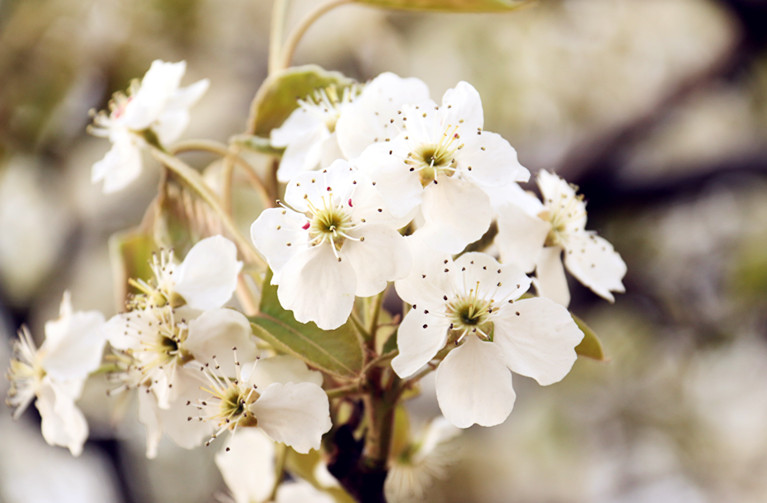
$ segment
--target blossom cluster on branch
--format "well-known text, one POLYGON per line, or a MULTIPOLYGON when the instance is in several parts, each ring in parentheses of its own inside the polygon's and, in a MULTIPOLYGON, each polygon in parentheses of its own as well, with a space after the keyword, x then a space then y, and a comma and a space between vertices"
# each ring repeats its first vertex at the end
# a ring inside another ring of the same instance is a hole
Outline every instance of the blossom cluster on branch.
MULTIPOLYGON (((111 395, 136 396, 139 420, 146 426, 146 455, 154 458, 163 434, 184 448, 195 448, 231 431, 216 459, 235 502, 363 499, 365 480, 387 481, 386 496, 419 495, 431 477, 442 474, 445 462, 428 461, 461 428, 505 422, 515 403, 512 372, 548 385, 563 379, 575 362, 585 331, 568 310, 569 294, 565 270, 598 295, 612 302, 614 292, 622 292, 626 265, 607 241, 586 228, 586 204, 575 187, 545 170, 536 175, 541 198, 519 186, 531 177, 508 141, 485 128, 482 102, 476 88, 462 81, 435 100, 422 80, 384 73, 363 84, 315 68, 287 71, 268 81, 272 95, 281 93, 284 82, 306 77, 305 94, 283 109, 268 99, 255 103, 255 122, 271 113, 268 137, 248 133, 227 145, 187 142, 188 149, 208 150, 253 177, 252 194, 266 209, 250 218, 250 238, 239 233, 228 195, 174 155, 171 143, 179 138, 190 119, 189 108, 203 96, 208 80, 180 88, 186 64, 155 61, 142 80, 113 98, 109 110, 95 114, 92 133, 109 139, 113 148, 92 169, 106 194, 126 188, 140 174, 146 152, 164 165, 161 194, 174 183, 204 205, 221 230, 188 241, 175 250, 156 247, 143 271, 131 263, 123 311, 106 320, 99 312, 74 311, 66 294, 59 318, 46 324, 44 343, 37 349, 28 330, 22 328, 8 375, 11 385, 8 401, 17 416, 34 400, 40 413, 44 439, 79 455, 87 438, 87 422, 75 404, 88 374, 107 374, 111 395), (421 444, 394 421, 408 392, 431 371, 436 371, 436 398, 444 417, 421 444), (269 163, 274 183, 258 177, 243 149, 269 163), (314 476, 302 473, 298 459, 313 466, 314 476), (282 473, 291 473, 293 482, 282 484, 282 473)), ((179 245, 161 224, 141 236, 154 245, 179 245)), ((150 209, 153 215, 167 211, 159 195, 150 209)), ((198 212, 187 213, 185 225, 197 229, 198 212)))

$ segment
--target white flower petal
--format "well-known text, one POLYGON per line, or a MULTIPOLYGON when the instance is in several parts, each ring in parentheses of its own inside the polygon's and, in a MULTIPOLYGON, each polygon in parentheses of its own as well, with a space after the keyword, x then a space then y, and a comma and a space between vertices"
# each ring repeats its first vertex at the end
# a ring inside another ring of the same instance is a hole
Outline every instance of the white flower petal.
POLYGON ((204 385, 200 379, 200 374, 196 369, 188 368, 183 368, 178 370, 174 384, 176 395, 175 400, 166 408, 158 408, 156 412, 163 431, 178 445, 186 449, 192 449, 198 447, 213 434, 214 428, 211 421, 201 421, 197 418, 200 411, 195 405, 207 395, 200 387, 204 385))
POLYGON ((189 321, 189 334, 182 347, 194 355, 197 362, 213 364, 214 356, 220 367, 223 375, 235 375, 233 348, 237 348, 237 356, 240 361, 252 361, 258 356, 258 352, 248 319, 237 310, 222 308, 203 312, 200 316, 189 321))
POLYGON ((290 446, 299 453, 306 453, 313 449, 319 449, 322 435, 331 429, 328 397, 323 389, 313 383, 274 383, 267 387, 252 407, 252 411, 258 420, 258 424, 272 439, 290 446))
POLYGON ((410 274, 405 278, 394 283, 398 295, 405 301, 412 305, 418 305, 424 308, 431 306, 435 307, 443 305, 443 295, 450 291, 452 285, 450 271, 452 267, 452 257, 448 254, 431 248, 428 242, 422 240, 420 235, 416 234, 407 237, 406 242, 410 248, 413 259, 413 264, 410 274))
POLYGON ((494 301, 495 304, 517 299, 530 288, 531 279, 519 269, 510 264, 501 265, 492 257, 484 253, 471 252, 461 255, 455 262, 455 270, 461 273, 453 276, 455 283, 455 291, 460 291, 466 288, 474 288, 478 284, 477 289, 481 298, 494 301))
POLYGON ((103 350, 106 343, 104 328, 105 322, 102 314, 97 311, 90 311, 84 312, 78 311, 47 322, 45 326, 46 340, 42 347, 43 360, 42 364, 46 371, 53 379, 61 381, 76 379, 84 379, 101 364, 103 350))
POLYGON ((156 135, 161 145, 166 145, 178 139, 189 124, 190 120, 190 114, 188 109, 178 109, 174 110, 165 111, 158 120, 153 123, 152 128, 156 135))
POLYGON ((325 148, 325 141, 331 138, 331 134, 324 125, 320 123, 305 136, 303 136, 288 144, 283 154, 277 174, 278 181, 285 183, 289 181, 302 172, 313 170, 318 167, 323 156, 323 152, 325 148))
POLYGON ((58 389, 59 384, 47 378, 45 383, 40 388, 36 405, 42 419, 41 424, 42 435, 49 445, 57 445, 67 447, 73 456, 79 456, 82 452, 83 445, 88 435, 88 427, 85 417, 75 404, 72 397, 58 389))
POLYGON ((140 340, 127 330, 131 317, 135 317, 135 314, 125 313, 121 313, 114 316, 107 321, 103 327, 104 332, 106 339, 113 348, 120 350, 134 349, 139 344, 140 340))
POLYGON ((550 300, 543 298, 532 298, 518 301, 504 308, 495 322, 494 342, 502 352, 508 366, 515 372, 532 378, 542 385, 549 385, 562 379, 570 370, 577 356, 573 348, 583 339, 583 334, 577 326, 566 308, 550 300))
MULTIPOLYGON (((173 113, 178 111, 187 109, 196 104, 209 87, 210 83, 208 79, 202 79, 192 84, 178 89, 168 100, 165 107, 166 111, 173 113)), ((162 115, 159 120, 163 121, 162 115)))
POLYGON ((291 180, 286 189, 284 198, 285 202, 298 212, 309 211, 312 205, 321 208, 324 202, 331 192, 336 199, 345 203, 353 195, 355 188, 355 179, 356 171, 348 162, 342 159, 336 159, 331 165, 319 172, 302 173, 291 180))
POLYGON ((264 388, 273 383, 286 383, 291 382, 295 383, 308 382, 321 386, 323 382, 323 377, 320 372, 309 369, 303 361, 295 357, 288 355, 280 355, 258 360, 254 367, 252 373, 248 378, 248 383, 253 383, 259 388, 264 388))
POLYGON ((516 396, 512 386, 511 374, 502 357, 499 349, 494 343, 481 341, 475 337, 469 336, 462 345, 451 351, 438 367, 436 374, 436 389, 439 406, 447 420, 459 428, 466 428, 475 423, 484 426, 494 426, 503 422, 511 412, 516 396))
POLYGON ((602 297, 613 303, 614 298, 610 291, 621 292, 626 291, 621 281, 627 270, 626 264, 608 241, 594 234, 583 233, 576 236, 572 236, 565 251, 565 266, 580 282, 602 297))
POLYGON ((139 145, 141 141, 125 130, 120 134, 113 135, 112 141, 113 145, 104 158, 93 165, 91 180, 93 184, 103 180, 104 184, 102 189, 105 194, 119 191, 126 187, 139 176, 142 170, 142 159, 139 145))
POLYGON ((517 182, 525 182, 529 180, 530 174, 528 170, 519 163, 515 149, 500 135, 490 132, 478 132, 464 136, 464 147, 456 152, 456 160, 463 176, 481 186, 497 189, 517 182))
POLYGON ((322 492, 315 488, 307 482, 302 480, 296 480, 287 482, 280 485, 277 492, 275 502, 278 503, 334 503, 336 500, 330 494, 322 492))
POLYGON ((300 250, 304 248, 307 241, 307 233, 302 227, 308 220, 304 215, 285 208, 270 208, 263 211, 250 227, 251 239, 257 249, 266 259, 274 274, 272 284, 278 284, 283 266, 300 250))
POLYGON ((438 351, 443 348, 447 340, 447 334, 450 323, 448 319, 434 312, 429 312, 420 306, 409 311, 404 318, 397 331, 397 345, 400 353, 392 360, 392 367, 399 377, 404 378, 412 375, 435 356, 438 351))
POLYGON ((222 306, 230 299, 236 288, 237 278, 243 263, 237 260, 237 250, 235 245, 227 239, 221 236, 212 236, 196 243, 176 270, 177 275, 175 289, 178 293, 182 295, 190 307, 201 310, 217 308, 222 306))
POLYGON ((145 454, 148 459, 154 459, 157 454, 157 449, 162 436, 162 427, 159 416, 159 410, 156 399, 152 393, 148 393, 142 389, 137 393, 138 407, 138 421, 146 427, 146 449, 145 454))
POLYGON ((499 208, 497 221, 498 233, 494 242, 498 248, 503 263, 515 265, 526 272, 532 272, 542 250, 551 225, 536 216, 529 214, 515 204, 507 204, 499 208))
POLYGON ((404 103, 417 103, 430 99, 427 85, 417 78, 401 78, 392 73, 387 72, 379 75, 365 86, 361 94, 349 106, 344 108, 336 124, 336 131, 340 148, 347 159, 358 157, 364 149, 377 141, 382 143, 388 138, 394 138, 400 131, 400 122, 397 112, 404 103))
POLYGON ((347 240, 344 244, 342 250, 342 256, 350 262, 355 271, 357 284, 355 294, 360 297, 366 297, 374 295, 384 290, 388 282, 403 278, 409 273, 412 261, 409 248, 403 238, 396 230, 378 225, 368 225, 355 232, 355 236, 365 241, 357 241, 347 240))
POLYGON ((131 98, 130 102, 126 105, 124 114, 120 119, 127 128, 137 131, 147 128, 159 117, 171 95, 176 92, 186 68, 186 62, 169 63, 155 60, 143 78, 139 89, 131 98))
POLYGON ((401 154, 407 147, 404 139, 400 138, 387 143, 374 143, 364 150, 354 163, 364 173, 369 177, 376 190, 380 195, 386 208, 396 217, 408 215, 421 203, 423 188, 416 172, 410 172, 401 154))
POLYGON ((536 266, 536 277, 534 284, 539 295, 552 300, 564 306, 569 305, 570 297, 569 289, 563 266, 561 257, 562 249, 556 246, 544 247, 539 254, 536 266))
POLYGON ((274 442, 257 428, 243 428, 231 437, 227 444, 228 450, 221 449, 215 456, 215 461, 227 486, 232 493, 236 503, 262 502, 267 500, 275 483, 275 474, 274 459, 275 453, 274 442))
POLYGON ((477 240, 486 232, 491 222, 492 214, 488 196, 476 186, 466 181, 449 177, 440 177, 438 184, 431 184, 424 190, 422 208, 425 221, 424 227, 415 232, 421 232, 434 248, 450 253, 458 253, 468 244, 477 240))
POLYGON ((321 124, 315 116, 307 110, 301 107, 297 107, 290 115, 281 126, 272 130, 270 134, 270 142, 276 147, 285 147, 293 142, 312 134, 321 124))
POLYGON ((470 84, 464 81, 460 81, 455 88, 447 90, 443 96, 442 103, 443 121, 444 125, 460 126, 463 130, 470 132, 476 132, 477 129, 483 127, 483 110, 480 96, 476 89, 470 84))
POLYGON ((314 322, 322 329, 329 330, 337 328, 346 322, 351 312, 355 297, 356 285, 355 272, 349 260, 338 260, 329 246, 317 246, 298 253, 283 269, 278 288, 278 299, 283 307, 293 311, 296 320, 303 323, 314 322))

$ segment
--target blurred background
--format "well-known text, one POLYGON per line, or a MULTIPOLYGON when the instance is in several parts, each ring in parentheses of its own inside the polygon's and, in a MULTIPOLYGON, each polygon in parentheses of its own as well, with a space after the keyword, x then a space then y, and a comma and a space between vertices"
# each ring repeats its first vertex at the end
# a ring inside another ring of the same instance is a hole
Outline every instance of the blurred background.
MULTIPOLYGON (((627 292, 610 305, 573 283, 573 311, 587 321, 602 338, 609 362, 579 360, 566 380, 546 388, 515 375, 518 399, 509 420, 499 428, 466 430, 447 480, 433 487, 426 500, 453 502, 762 502, 767 496, 767 149, 767 3, 758 0, 542 0, 535 6, 513 14, 457 14, 393 12, 353 5, 333 10, 309 30, 293 62, 314 63, 364 81, 385 70, 425 80, 436 98, 460 80, 472 82, 483 98, 486 128, 506 136, 527 168, 553 170, 580 186, 589 204, 589 226, 612 242, 628 264, 627 292)), ((111 94, 143 75, 153 59, 188 61, 186 83, 209 77, 211 89, 192 111, 192 124, 183 137, 225 140, 245 129, 249 103, 266 74, 271 2, 261 0, 0 0, 0 367, 6 368, 10 343, 22 322, 40 337, 45 320, 55 317, 63 290, 71 289, 75 309, 99 309, 108 316, 117 312, 107 240, 112 233, 137 225, 155 190, 158 169, 150 169, 125 191, 106 197, 90 181, 90 167, 108 151, 107 142, 85 134, 89 108, 104 109, 111 94)), ((157 460, 144 459, 144 433, 129 406, 126 420, 114 428, 114 406, 106 406, 105 383, 94 382, 80 403, 89 418, 91 437, 81 458, 44 444, 34 406, 14 424, 8 410, 0 416, 0 502, 208 503, 222 487, 210 450, 184 451, 164 442, 157 460)), ((431 390, 412 407, 425 420, 438 412, 431 390)), ((293 22, 316 2, 294 1, 293 22)))

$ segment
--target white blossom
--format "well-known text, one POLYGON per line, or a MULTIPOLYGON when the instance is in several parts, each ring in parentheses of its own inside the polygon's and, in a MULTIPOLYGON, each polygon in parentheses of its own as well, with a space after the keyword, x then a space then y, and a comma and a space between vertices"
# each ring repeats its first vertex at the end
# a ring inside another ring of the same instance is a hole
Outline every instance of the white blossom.
MULTIPOLYGON (((238 347, 240 355, 249 361, 257 359, 258 353, 247 317, 231 309, 219 308, 200 312, 187 307, 174 308, 167 305, 132 311, 114 316, 106 323, 106 334, 111 345, 125 361, 125 368, 121 374, 113 376, 123 384, 116 391, 122 387, 139 389, 139 419, 147 428, 147 457, 154 457, 160 437, 164 431, 179 445, 186 448, 198 446, 212 431, 210 425, 187 425, 188 411, 184 410, 184 403, 197 399, 202 379, 197 367, 216 364, 216 355, 229 355, 232 347, 238 347)), ((222 371, 235 374, 234 362, 224 358, 220 366, 222 371)))
POLYGON ((243 263, 237 260, 237 250, 233 243, 219 234, 201 240, 194 245, 180 264, 175 263, 173 250, 163 250, 153 255, 150 265, 154 276, 149 282, 141 280, 131 280, 131 284, 141 292, 139 298, 134 300, 134 304, 162 306, 168 304, 174 306, 185 305, 195 309, 203 310, 221 307, 230 299, 236 288, 237 278, 243 263))
POLYGON ((408 278, 395 283, 398 295, 413 306, 405 316, 398 330, 397 341, 399 353, 392 362, 392 367, 401 378, 409 377, 434 358, 441 349, 454 347, 440 363, 436 373, 436 388, 438 403, 445 417, 454 425, 464 428, 476 423, 485 426, 497 425, 504 421, 513 408, 515 398, 510 371, 534 378, 540 385, 549 385, 560 380, 568 373, 576 358, 574 348, 584 336, 566 309, 546 298, 517 299, 529 288, 531 281, 522 271, 513 266, 500 264, 488 255, 480 253, 466 253, 453 262, 448 255, 436 260, 422 249, 422 259, 408 278))
POLYGON ((528 179, 529 171, 518 163, 516 152, 507 141, 497 134, 483 130, 483 114, 481 100, 476 90, 467 82, 460 82, 456 87, 445 92, 440 106, 429 100, 402 106, 390 120, 401 129, 398 134, 382 139, 366 148, 354 162, 369 175, 392 213, 397 216, 405 215, 416 208, 420 208, 422 223, 418 231, 438 249, 451 253, 458 253, 468 244, 480 238, 488 228, 492 219, 492 196, 503 188, 528 179))
MULTIPOLYGON (((241 355, 249 360, 255 359, 258 354, 248 320, 240 312, 220 307, 232 297, 242 263, 236 260, 236 248, 230 241, 220 236, 213 236, 200 241, 194 245, 180 265, 175 263, 172 251, 154 254, 151 264, 154 277, 148 281, 130 280, 131 284, 140 291, 129 302, 129 311, 114 316, 106 323, 105 332, 123 370, 112 376, 121 383, 114 391, 129 388, 139 388, 139 419, 147 428, 147 457, 154 457, 160 437, 165 432, 182 447, 193 448, 212 432, 209 425, 187 425, 183 403, 196 399, 201 377, 189 364, 210 365, 217 355, 228 354, 232 347, 239 347, 241 355)), ((234 373, 233 363, 224 361, 224 370, 234 373)))
POLYGON ((392 459, 385 483, 384 488, 386 499, 389 503, 401 503, 423 500, 430 486, 436 480, 445 478, 448 465, 455 460, 455 446, 453 441, 461 431, 441 416, 433 420, 421 431, 419 436, 406 445, 404 449, 392 459))
POLYGON ((397 126, 389 123, 389 118, 406 102, 428 100, 428 89, 423 82, 416 78, 403 79, 387 71, 364 85, 352 85, 343 87, 334 85, 316 91, 310 96, 298 101, 298 106, 280 127, 272 130, 270 140, 274 147, 286 147, 277 174, 278 181, 287 182, 299 173, 329 166, 336 159, 354 159, 372 142, 381 141, 397 132, 397 126))
POLYGON ((14 354, 7 376, 11 384, 7 400, 8 405, 15 408, 14 418, 18 417, 34 399, 42 420, 42 434, 48 444, 66 446, 74 456, 79 456, 88 434, 88 426, 85 418, 74 402, 81 396, 84 383, 89 374, 100 366, 105 341, 103 330, 104 317, 97 311, 73 311, 68 291, 63 297, 58 318, 45 324, 45 339, 40 348, 36 348, 31 335, 25 327, 20 330, 19 339, 14 346, 14 354))
POLYGON ((342 112, 355 99, 359 92, 358 86, 343 87, 333 85, 317 90, 311 96, 298 100, 298 106, 280 127, 272 130, 270 140, 274 147, 286 147, 277 174, 278 181, 287 182, 299 173, 327 166, 336 159, 343 157, 335 133, 335 126, 342 112))
MULTIPOLYGON (((276 481, 275 470, 275 453, 274 442, 262 432, 255 428, 248 428, 231 437, 226 447, 216 454, 215 461, 227 486, 231 492, 234 503, 264 503, 268 501, 276 481)), ((331 503, 335 501, 331 496, 316 489, 301 479, 281 482, 274 499, 275 503, 331 503)))
POLYGON ((212 439, 227 431, 237 432, 240 428, 258 427, 272 439, 290 446, 299 453, 306 453, 313 449, 319 449, 322 435, 332 426, 329 414, 329 401, 325 391, 321 388, 322 378, 318 372, 309 370, 303 363, 290 356, 282 356, 240 364, 235 354, 235 374, 223 373, 219 365, 200 367, 208 383, 200 389, 206 394, 194 404, 200 411, 198 418, 214 425, 216 430, 212 439), (259 369, 264 364, 267 368, 259 369))
POLYGON ((342 152, 346 159, 353 159, 359 156, 366 147, 373 143, 389 141, 402 130, 403 122, 401 113, 397 113, 404 104, 411 103, 419 103, 429 99, 429 90, 424 82, 416 78, 402 78, 390 72, 386 72, 379 75, 364 86, 359 96, 339 116, 336 126, 337 141, 342 152))
POLYGON ((529 193, 521 193, 514 199, 515 203, 505 205, 499 210, 497 244, 504 262, 517 264, 527 271, 536 269, 536 287, 540 295, 551 299, 565 306, 569 304, 570 296, 562 261, 564 252, 564 265, 571 274, 597 294, 612 302, 614 298, 611 292, 625 292, 622 279, 626 272, 626 265, 610 243, 593 232, 585 229, 587 219, 586 204, 573 186, 557 176, 546 171, 540 171, 537 180, 543 199, 543 203, 529 193))
POLYGON ((351 311, 355 296, 366 297, 382 292, 388 282, 405 276, 410 266, 409 251, 393 220, 379 203, 377 196, 368 182, 345 161, 339 159, 324 170, 299 174, 286 188, 285 207, 266 209, 251 226, 251 237, 256 247, 265 257, 273 272, 272 283, 278 285, 278 298, 283 308, 292 310, 296 319, 304 323, 311 321, 324 329, 335 329, 346 321, 351 311))
POLYGON ((103 192, 109 193, 121 190, 140 175, 142 167, 141 150, 150 136, 162 145, 176 140, 189 123, 189 108, 196 103, 207 89, 209 82, 205 79, 183 88, 179 87, 186 68, 186 62, 170 63, 154 60, 141 82, 134 81, 127 94, 115 93, 109 105, 109 113, 102 111, 95 115, 90 132, 95 135, 109 138, 112 148, 103 159, 94 164, 92 171, 92 182, 104 181, 103 192))

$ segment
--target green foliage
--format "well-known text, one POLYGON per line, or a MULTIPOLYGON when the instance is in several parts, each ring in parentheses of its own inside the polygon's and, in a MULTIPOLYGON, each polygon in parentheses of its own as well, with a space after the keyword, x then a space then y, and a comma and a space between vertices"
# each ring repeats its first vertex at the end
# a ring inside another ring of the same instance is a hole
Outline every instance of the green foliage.
POLYGON ((576 353, 580 356, 591 358, 600 361, 604 361, 606 360, 600 339, 596 334, 583 320, 571 313, 573 319, 584 334, 584 338, 575 349, 576 353))
POLYGON ((298 105, 297 100, 309 97, 316 91, 331 86, 335 86, 341 89, 351 86, 355 82, 340 73, 327 71, 316 65, 293 67, 277 73, 267 79, 260 88, 253 102, 251 113, 252 120, 251 131, 257 136, 268 137, 272 129, 281 125, 298 105))
POLYGON ((154 238, 142 228, 137 228, 112 235, 109 241, 109 247, 115 284, 119 289, 118 294, 119 298, 124 300, 127 298, 128 278, 150 279, 153 275, 150 265, 152 254, 156 248, 156 244, 154 238))
POLYGON ((335 330, 327 331, 320 329, 313 323, 304 324, 296 321, 291 312, 282 308, 277 297, 277 287, 270 284, 271 274, 267 274, 264 282, 259 315, 250 318, 254 334, 280 351, 302 359, 311 366, 339 378, 353 378, 359 375, 363 366, 363 354, 356 331, 352 323, 348 322, 335 330))
POLYGON ((394 9, 415 10, 430 10, 452 12, 498 12, 511 11, 532 3, 532 0, 417 0, 357 0, 357 2, 365 4, 394 9))

